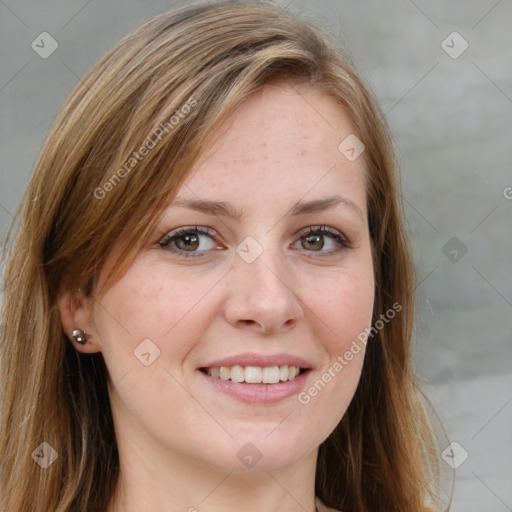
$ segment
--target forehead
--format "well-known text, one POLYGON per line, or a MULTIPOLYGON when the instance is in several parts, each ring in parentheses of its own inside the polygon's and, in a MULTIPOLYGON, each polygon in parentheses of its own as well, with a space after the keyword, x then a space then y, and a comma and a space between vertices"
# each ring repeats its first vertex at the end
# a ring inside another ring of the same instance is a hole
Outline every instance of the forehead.
POLYGON ((314 88, 287 84, 267 86, 247 99, 228 117, 215 135, 189 176, 179 195, 206 197, 231 195, 246 199, 249 193, 284 198, 288 195, 324 193, 335 188, 349 189, 355 200, 365 203, 365 164, 362 156, 351 162, 339 149, 340 143, 355 131, 349 117, 340 104, 332 97, 314 88))

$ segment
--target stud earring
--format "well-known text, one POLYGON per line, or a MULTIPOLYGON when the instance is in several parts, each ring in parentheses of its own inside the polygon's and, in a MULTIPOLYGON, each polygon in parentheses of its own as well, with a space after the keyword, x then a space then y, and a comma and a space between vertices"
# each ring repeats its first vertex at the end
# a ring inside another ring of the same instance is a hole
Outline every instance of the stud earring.
POLYGON ((82 330, 81 329, 77 329, 72 332, 71 337, 75 343, 82 345, 86 343, 90 336, 82 330))

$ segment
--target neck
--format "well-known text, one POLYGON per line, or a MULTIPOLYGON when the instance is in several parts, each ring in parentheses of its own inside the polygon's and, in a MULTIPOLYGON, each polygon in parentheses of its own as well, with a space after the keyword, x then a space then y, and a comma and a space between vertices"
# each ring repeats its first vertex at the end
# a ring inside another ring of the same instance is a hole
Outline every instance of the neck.
POLYGON ((162 447, 135 436, 130 436, 130 440, 121 436, 117 438, 120 462, 120 477, 107 512, 204 512, 238 512, 242 510, 263 510, 267 512, 316 512, 314 489, 317 449, 306 455, 292 466, 259 470, 231 470, 207 465, 179 453, 162 450, 162 447))

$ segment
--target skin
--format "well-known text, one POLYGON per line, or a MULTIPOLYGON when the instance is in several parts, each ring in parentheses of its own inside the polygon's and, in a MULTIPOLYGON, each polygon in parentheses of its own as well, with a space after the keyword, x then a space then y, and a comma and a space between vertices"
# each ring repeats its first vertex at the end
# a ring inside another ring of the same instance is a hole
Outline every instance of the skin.
POLYGON ((311 362, 305 391, 332 367, 371 322, 374 297, 374 282, 366 202, 364 157, 351 162, 337 149, 341 141, 354 131, 345 112, 332 98, 314 89, 280 84, 265 87, 242 104, 227 120, 178 193, 179 198, 224 201, 243 213, 239 220, 169 205, 152 237, 122 278, 102 295, 97 294, 116 259, 119 241, 108 257, 92 297, 67 293, 60 303, 62 323, 66 334, 79 327, 92 336, 85 345, 73 344, 79 352, 102 352, 108 369, 111 399, 121 464, 121 480, 108 512, 198 511, 209 512, 234 510, 314 511, 314 480, 318 448, 343 417, 359 382, 365 347, 307 404, 300 403, 297 394, 275 404, 244 404, 211 388, 197 368, 217 359, 247 352, 262 354, 288 353, 311 362), (201 256, 186 258, 157 243, 176 227, 203 226, 217 231, 213 239, 202 235, 193 247, 201 256), (350 201, 325 210, 293 216, 288 211, 297 203, 335 196, 340 195, 350 201), (302 233, 306 228, 324 225, 337 231, 349 240, 350 248, 344 248, 328 235, 312 239, 302 233), (147 367, 133 355, 143 339, 151 339, 161 354, 147 367), (264 252, 249 264, 235 250, 250 235, 264 252), (248 441, 256 447, 262 457, 253 467, 246 467, 236 455, 248 441))

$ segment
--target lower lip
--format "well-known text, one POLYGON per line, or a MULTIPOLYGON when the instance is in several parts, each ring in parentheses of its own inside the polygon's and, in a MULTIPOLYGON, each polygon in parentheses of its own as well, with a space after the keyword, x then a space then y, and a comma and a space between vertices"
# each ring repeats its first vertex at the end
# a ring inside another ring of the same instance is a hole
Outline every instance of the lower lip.
POLYGON ((212 377, 198 370, 199 373, 214 389, 245 403, 254 404, 270 404, 279 402, 299 393, 304 388, 306 380, 310 374, 310 370, 304 372, 290 381, 282 382, 274 384, 257 384, 239 383, 212 377))

